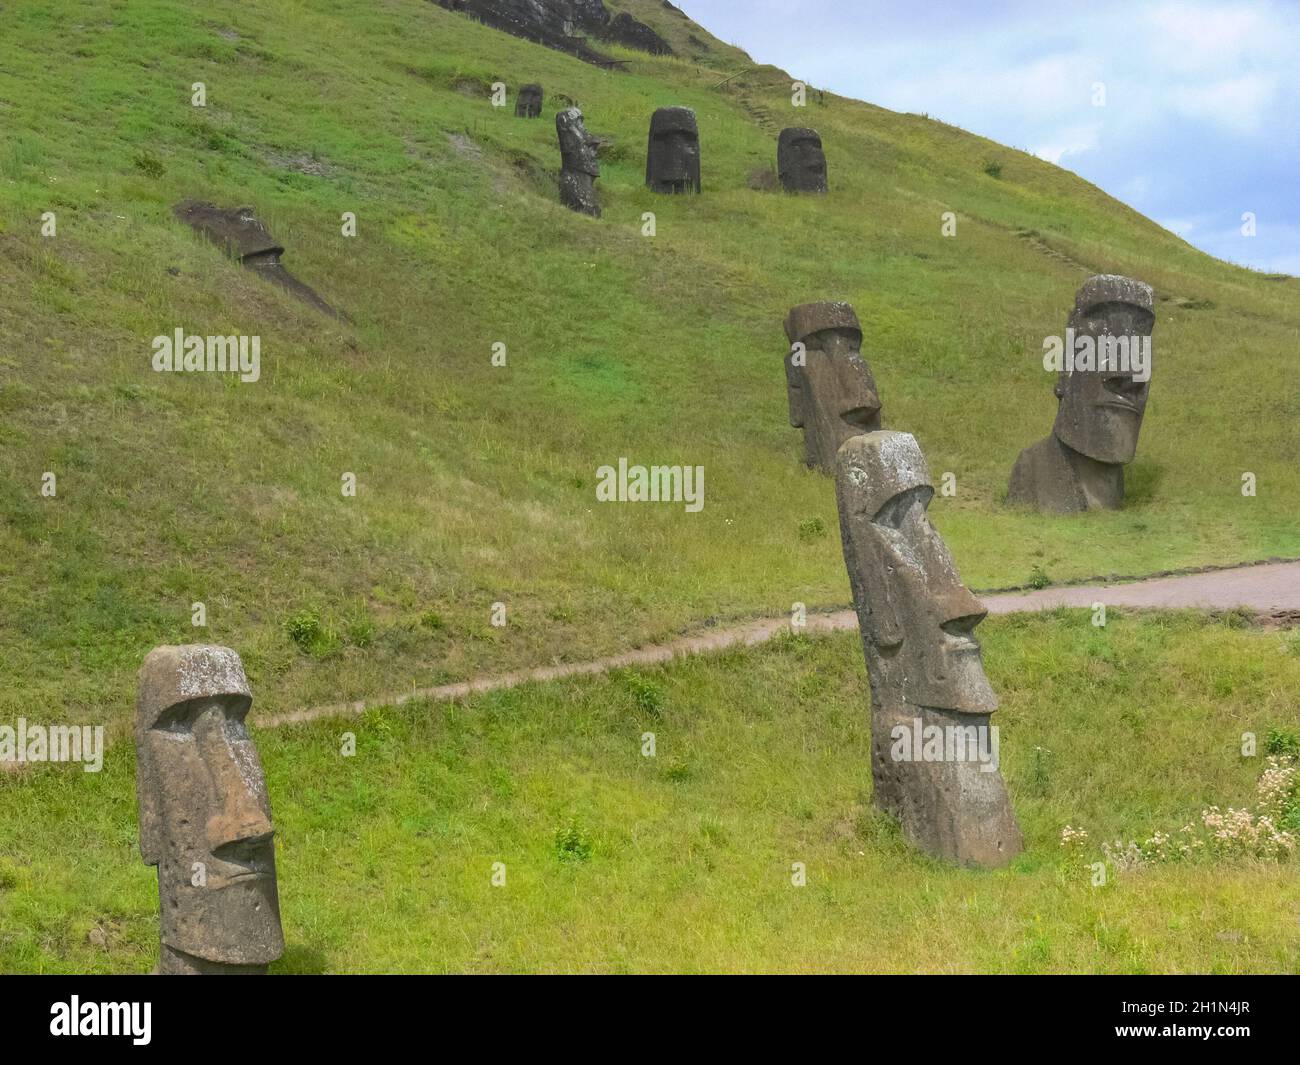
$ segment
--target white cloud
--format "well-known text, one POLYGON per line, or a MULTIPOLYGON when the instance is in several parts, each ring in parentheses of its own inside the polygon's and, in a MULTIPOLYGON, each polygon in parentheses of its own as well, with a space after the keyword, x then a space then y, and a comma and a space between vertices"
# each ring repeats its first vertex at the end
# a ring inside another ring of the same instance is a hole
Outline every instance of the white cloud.
POLYGON ((1143 11, 1122 0, 1109 0, 1085 7, 1017 13, 1013 26, 995 19, 960 24, 937 36, 931 30, 872 42, 869 63, 856 33, 835 31, 808 54, 809 75, 837 86, 854 88, 867 99, 898 110, 923 112, 1011 143, 1037 145, 1035 153, 1054 162, 1123 141, 1153 140, 1160 126, 1171 121, 1203 122, 1236 136, 1257 135, 1279 116, 1293 122, 1286 101, 1300 98, 1300 75, 1289 49, 1300 36, 1300 6, 1282 9, 1265 2, 1192 3, 1174 0, 1143 11), (1105 84, 1107 107, 1092 108, 1093 83, 1105 84))
POLYGON ((1033 154, 1055 164, 1060 165, 1065 157, 1072 155, 1076 156, 1097 148, 1100 127, 1097 123, 1059 131, 1051 141, 1032 149, 1033 154))
POLYGON ((1248 134, 1258 131, 1263 123, 1264 112, 1275 97, 1275 86, 1272 78, 1257 74, 1248 74, 1202 86, 1184 86, 1181 91, 1172 101, 1173 107, 1186 116, 1212 121, 1229 131, 1248 134))
POLYGON ((1276 33, 1278 17, 1269 5, 1241 3, 1198 3, 1179 0, 1150 8, 1136 35, 1148 38, 1150 59, 1165 71, 1181 70, 1194 75, 1235 67, 1263 49, 1270 49, 1279 43, 1276 33))
POLYGON ((1119 194, 1123 198, 1130 201, 1140 201, 1147 196, 1151 187, 1151 178, 1145 174, 1139 174, 1128 179, 1121 188, 1119 194))
POLYGON ((899 5, 893 0, 757 0, 754 6, 711 0, 691 0, 691 4, 710 6, 722 32, 764 58, 830 89, 896 110, 923 113, 1013 146, 1030 146, 1035 155, 1077 172, 1183 235, 1195 234, 1197 245, 1219 256, 1292 270, 1299 239, 1288 239, 1277 222, 1300 224, 1300 208, 1288 179, 1300 168, 1295 102, 1300 100, 1300 66, 1293 54, 1300 37, 1300 0, 1092 0, 1007 0, 1006 4, 899 5), (1253 240, 1232 237, 1243 202, 1275 223, 1253 240), (1105 107, 1092 106, 1095 82, 1105 85, 1105 107))

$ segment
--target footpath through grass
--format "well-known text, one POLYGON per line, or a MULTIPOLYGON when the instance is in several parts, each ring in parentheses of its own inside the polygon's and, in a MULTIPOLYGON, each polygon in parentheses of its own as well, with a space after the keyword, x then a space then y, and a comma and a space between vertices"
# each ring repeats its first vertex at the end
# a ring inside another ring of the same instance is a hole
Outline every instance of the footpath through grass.
POLYGON ((627 70, 610 73, 489 29, 421 0, 8 3, 0 12, 0 668, 0 716, 127 725, 138 664, 153 645, 204 640, 236 647, 268 712, 560 660, 586 660, 722 619, 847 602, 831 482, 801 468, 799 435, 787 425, 781 321, 791 304, 838 296, 857 306, 889 427, 916 434, 936 476, 954 472, 958 491, 931 511, 971 587, 1012 586, 1041 570, 1055 580, 1300 554, 1295 279, 1270 280, 1210 259, 1062 169, 939 123, 831 96, 792 110, 788 75, 763 67, 718 85, 747 60, 649 0, 626 5, 701 62, 626 53, 627 70), (1057 519, 1007 509, 1001 496, 1018 450, 1049 430, 1054 404, 1041 339, 1062 329, 1076 287, 1089 270, 1125 272, 1152 282, 1160 298, 1152 397, 1123 512, 1057 519), (170 217, 185 196, 254 207, 286 247, 288 268, 353 317, 354 325, 325 319, 227 261, 170 217), (657 199, 642 187, 648 116, 667 103, 695 107, 703 139, 705 195, 657 199), (257 384, 151 371, 152 337, 186 332, 261 336, 263 373, 257 384), (602 158, 600 221, 566 212, 557 202, 554 115, 567 96, 583 106, 590 130, 611 140, 602 158), (597 505, 594 471, 625 455, 631 463, 705 466, 706 507, 597 505), (815 125, 826 143, 832 194, 795 199, 750 186, 774 161, 777 128, 815 125), (487 101, 494 81, 545 85, 544 118, 528 123, 487 101), (357 214, 358 236, 341 235, 342 212, 357 214), (957 214, 957 236, 941 236, 942 212, 957 214), (489 625, 495 602, 509 608, 504 630, 489 625), (1242 472, 1256 474, 1257 496, 1241 496, 1242 472), (205 83, 207 107, 190 106, 193 83, 205 83), (641 236, 644 212, 656 213, 657 236, 641 236), (40 235, 45 212, 56 215, 57 237, 40 235), (344 474, 357 475, 355 499, 340 494, 344 474), (507 366, 490 365, 496 342, 507 345, 507 366), (192 626, 195 602, 206 605, 206 628, 192 626), (56 475, 57 496, 41 495, 45 473, 56 475))
MULTIPOLYGON (((953 870, 916 855, 871 807, 865 674, 857 634, 783 639, 759 648, 679 661, 660 669, 524 687, 453 704, 421 705, 257 733, 274 809, 281 900, 288 948, 277 972, 481 971, 1300 972, 1300 910, 1296 861, 1203 860, 1109 873, 1106 887, 1092 887, 1089 863, 1102 860, 1099 844, 1177 830, 1209 806, 1250 806, 1270 729, 1282 744, 1300 734, 1300 639, 1294 631, 1267 632, 1192 614, 1110 615, 1105 629, 1092 628, 1090 611, 991 619, 981 628, 988 671, 999 696, 1003 768, 1026 839, 1026 852, 999 872, 953 870), (1089 831, 1086 848, 1067 856, 1059 840, 1065 824, 1089 831), (1244 732, 1258 735, 1259 756, 1240 756, 1244 732), (792 886, 792 863, 805 863, 807 886, 792 886), (345 731, 356 734, 356 756, 340 756, 345 731), (655 758, 642 756, 646 732, 655 734, 655 758), (504 864, 505 886, 493 887, 494 863, 504 864)), ((155 873, 138 860, 131 746, 120 744, 98 776, 55 767, 0 782, 0 972, 146 972, 156 953, 155 873)))

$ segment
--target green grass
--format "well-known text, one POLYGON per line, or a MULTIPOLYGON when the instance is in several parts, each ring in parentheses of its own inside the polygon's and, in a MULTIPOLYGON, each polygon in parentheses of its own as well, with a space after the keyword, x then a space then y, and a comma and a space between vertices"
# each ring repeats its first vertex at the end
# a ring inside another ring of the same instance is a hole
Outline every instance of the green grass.
MULTIPOLYGON (((525 687, 452 704, 416 705, 257 733, 276 820, 280 894, 288 947, 276 972, 481 971, 1300 972, 1300 905, 1295 894, 1296 862, 1208 861, 1152 866, 1092 888, 1088 863, 1102 840, 1136 839, 1195 820, 1204 806, 1249 805, 1270 729, 1293 738, 1299 726, 1300 645, 1294 632, 1267 632, 1192 614, 1111 614, 1105 629, 1092 628, 1088 610, 992 619, 982 627, 987 669, 1000 696, 1003 767, 1027 848, 1008 868, 992 872, 953 869, 916 855, 871 807, 866 682, 857 635, 785 638, 760 648, 682 660, 660 669, 525 687), (1066 823, 1090 831, 1092 852, 1067 860, 1058 842, 1066 823), (1241 735, 1257 734, 1260 756, 1241 758, 1241 735), (339 756, 345 731, 356 733, 356 756, 339 756), (805 863, 807 886, 791 885, 793 862, 805 863), (641 756, 645 732, 655 733, 655 758, 641 756), (505 886, 492 887, 494 863, 505 865, 505 886)), ((97 776, 54 766, 0 782, 0 972, 143 972, 157 955, 155 874, 137 858, 132 747, 120 744, 97 776)))
POLYGON ((784 409, 782 317, 793 303, 838 296, 856 304, 890 427, 915 433, 935 473, 955 472, 959 491, 932 512, 972 587, 1019 585, 1041 568, 1055 580, 1298 554, 1294 279, 1278 282, 1212 260, 1065 171, 946 125, 831 96, 793 111, 787 75, 766 66, 717 86, 748 63, 685 22, 649 0, 623 4, 703 62, 626 53, 628 70, 612 74, 494 31, 421 0, 87 3, 6 6, 0 17, 0 668, 0 715, 126 724, 138 662, 156 643, 214 641, 239 649, 264 707, 281 710, 557 660, 587 659, 718 619, 848 600, 837 536, 831 482, 804 470, 784 409), (1060 331, 1083 270, 1047 254, 1022 232, 1088 267, 1144 277, 1161 296, 1152 399, 1124 511, 1058 519, 1009 510, 1001 500, 1016 453, 1049 429, 1054 402, 1040 359, 1042 336, 1060 331), (288 249, 287 265, 355 320, 329 321, 224 260, 170 218, 169 206, 187 195, 256 207, 288 249), (696 107, 703 139, 705 196, 657 199, 641 187, 648 115, 664 103, 696 107), (150 371, 151 337, 180 327, 202 334, 238 331, 262 336, 262 380, 254 385, 150 371), (561 93, 580 102, 592 131, 615 138, 600 179, 604 219, 577 217, 557 204, 554 116, 561 93), (595 469, 624 455, 632 462, 705 465, 706 508, 597 506, 595 469), (833 193, 817 200, 750 190, 749 174, 773 165, 778 127, 816 125, 825 140, 833 193), (545 118, 527 123, 487 104, 488 85, 545 84, 545 118), (320 638, 294 642, 291 619, 316 617, 320 638), (58 238, 39 236, 42 212, 57 212, 58 238), (357 213, 359 237, 340 236, 341 212, 357 213), (940 212, 958 215, 957 237, 940 237, 940 212), (1257 473, 1258 497, 1240 496, 1242 471, 1257 473), (495 601, 509 604, 509 626, 489 626, 495 601), (38 494, 43 472, 58 474, 57 498, 38 494), (207 84, 207 109, 189 106, 193 82, 207 84), (658 236, 640 237, 642 212, 657 213, 658 236), (190 626, 192 602, 207 604, 207 629, 190 626), (495 341, 508 344, 507 367, 489 365, 495 341), (343 473, 358 475, 356 499, 340 496, 343 473))

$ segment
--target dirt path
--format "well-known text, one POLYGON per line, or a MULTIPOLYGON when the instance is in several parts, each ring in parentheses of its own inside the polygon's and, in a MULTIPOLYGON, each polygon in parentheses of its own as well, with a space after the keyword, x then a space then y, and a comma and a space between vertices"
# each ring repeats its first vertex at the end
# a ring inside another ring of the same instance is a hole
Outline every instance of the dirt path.
POLYGON ((1090 607, 1094 602, 1104 602, 1107 606, 1158 609, 1196 608, 1225 610, 1243 607, 1265 615, 1294 614, 1300 611, 1300 560, 1248 566, 1123 583, 1070 586, 988 596, 983 598, 991 613, 999 614, 1046 609, 1062 606, 1090 607))
MULTIPOLYGON (((1090 608, 1098 601, 1109 607, 1233 609, 1245 608, 1293 623, 1300 621, 1300 561, 1269 563, 1127 582, 1103 583, 980 596, 991 614, 1046 610, 1061 606, 1090 608)), ((606 672, 617 668, 658 664, 686 654, 714 652, 730 647, 758 645, 791 628, 789 617, 763 619, 688 635, 673 641, 592 661, 535 668, 369 699, 315 707, 253 720, 262 729, 327 717, 357 715, 372 707, 400 705, 411 700, 451 700, 479 692, 509 688, 524 683, 606 672)), ((857 629, 857 619, 852 609, 808 615, 804 633, 826 633, 857 629)))

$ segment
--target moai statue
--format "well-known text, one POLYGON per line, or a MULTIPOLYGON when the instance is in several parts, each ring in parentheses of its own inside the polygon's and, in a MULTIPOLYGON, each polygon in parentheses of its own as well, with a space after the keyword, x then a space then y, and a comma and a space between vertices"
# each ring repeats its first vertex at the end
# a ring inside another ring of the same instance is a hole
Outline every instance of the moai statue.
POLYGON ((788 405, 791 425, 804 431, 805 465, 833 475, 838 449, 848 438, 881 429, 881 404, 871 370, 861 355, 862 330, 852 307, 844 301, 803 304, 791 309, 784 325, 791 347, 785 358, 788 405))
POLYGON ((983 669, 980 648, 972 633, 987 611, 960 581, 946 546, 926 515, 934 491, 925 459, 911 434, 880 431, 852 438, 838 451, 836 479, 843 548, 865 652, 871 693, 872 769, 875 805, 898 819, 905 835, 926 855, 963 864, 995 867, 1008 861, 1022 850, 1022 840, 998 766, 998 733, 988 722, 998 703, 983 669))
POLYGON ((542 112, 543 104, 543 90, 539 84, 533 83, 521 86, 517 96, 515 113, 516 117, 529 118, 539 118, 542 112))
POLYGON ((700 144, 696 116, 693 110, 681 106, 656 109, 652 117, 647 154, 647 185, 652 191, 669 194, 696 193, 701 192, 700 159, 700 144))
POLYGON ((228 255, 238 260, 241 265, 254 271, 265 280, 278 285, 305 302, 333 317, 344 317, 319 296, 314 290, 287 271, 281 261, 285 248, 277 243, 264 223, 257 218, 252 207, 222 208, 214 204, 195 200, 184 200, 173 207, 173 215, 223 250, 228 255))
POLYGON ((162 951, 157 974, 260 974, 284 952, 274 861, 273 831, 265 781, 258 754, 244 723, 252 698, 239 656, 227 647, 203 645, 157 647, 146 658, 140 673, 135 728, 140 847, 145 864, 158 866, 162 951))
POLYGON ((594 188, 594 183, 599 174, 596 139, 585 129, 582 112, 574 106, 557 113, 556 124, 562 160, 562 166, 559 183, 561 202, 570 209, 600 218, 601 210, 594 188))
POLYGON ((1154 320, 1152 288, 1143 282, 1116 275, 1099 275, 1089 278, 1078 291, 1064 339, 1064 359, 1075 359, 1073 371, 1068 364, 1060 372, 1054 389, 1059 405, 1051 435, 1022 451, 1011 473, 1008 501, 1064 514, 1096 508, 1119 509, 1124 499, 1124 465, 1133 460, 1148 398, 1154 320))
POLYGON ((828 189, 826 161, 820 137, 816 131, 808 128, 787 128, 781 131, 778 143, 778 173, 783 188, 788 192, 826 193, 828 189))

